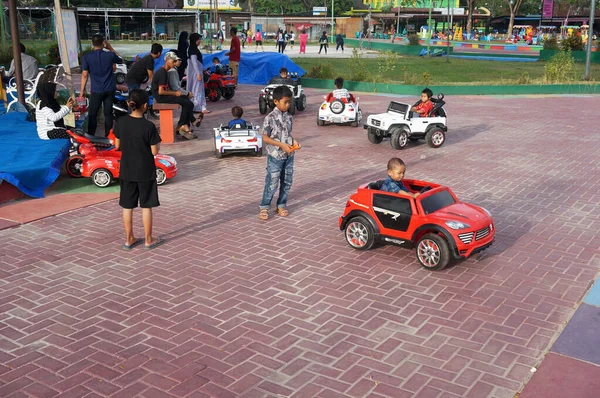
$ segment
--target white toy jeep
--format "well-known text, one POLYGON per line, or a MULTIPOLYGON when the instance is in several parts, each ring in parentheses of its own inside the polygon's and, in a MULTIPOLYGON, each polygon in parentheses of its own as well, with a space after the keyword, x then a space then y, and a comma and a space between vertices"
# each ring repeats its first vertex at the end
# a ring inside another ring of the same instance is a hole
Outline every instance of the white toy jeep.
POLYGON ((303 111, 306 109, 307 104, 306 97, 304 93, 300 76, 296 73, 290 72, 287 79, 281 78, 279 76, 272 78, 268 85, 262 89, 259 95, 259 110, 261 114, 266 114, 270 110, 274 109, 275 105, 273 99, 273 90, 279 86, 283 85, 287 85, 293 93, 293 99, 290 103, 289 113, 293 115, 295 114, 296 110, 303 111))
MULTIPOLYGON (((413 141, 424 139, 430 147, 437 148, 444 144, 447 127, 446 121, 447 115, 443 107, 445 104, 443 94, 439 94, 437 98, 431 98, 434 107, 427 117, 413 117, 411 110, 411 105, 394 101, 390 102, 386 113, 371 115, 368 117, 364 127, 367 131, 369 141, 375 144, 379 144, 384 138, 389 137, 391 140, 391 146, 395 149, 402 149, 407 145, 409 140, 413 141)), ((419 101, 412 106, 419 105, 419 101)))

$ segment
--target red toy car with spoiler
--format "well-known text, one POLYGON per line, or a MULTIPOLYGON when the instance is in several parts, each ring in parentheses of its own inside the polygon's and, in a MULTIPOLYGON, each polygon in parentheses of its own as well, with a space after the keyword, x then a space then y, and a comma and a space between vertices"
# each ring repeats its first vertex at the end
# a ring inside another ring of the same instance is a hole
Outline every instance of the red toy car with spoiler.
POLYGON ((352 247, 359 250, 369 250, 376 242, 397 244, 409 248, 416 248, 416 258, 424 268, 431 270, 442 270, 452 261, 467 258, 491 246, 495 237, 495 226, 490 212, 483 208, 460 201, 448 187, 430 182, 404 179, 404 183, 411 192, 421 194, 414 198, 380 190, 383 180, 362 185, 349 199, 343 214, 339 219, 339 228, 344 231, 347 242, 352 247))

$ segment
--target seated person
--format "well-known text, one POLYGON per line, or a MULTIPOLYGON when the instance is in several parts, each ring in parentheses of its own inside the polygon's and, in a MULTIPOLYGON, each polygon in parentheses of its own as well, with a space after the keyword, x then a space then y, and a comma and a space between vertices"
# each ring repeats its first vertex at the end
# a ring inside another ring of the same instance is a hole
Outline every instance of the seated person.
MULTIPOLYGON (((39 72, 38 61, 33 57, 25 53, 27 48, 20 42, 21 55, 21 59, 23 75, 23 79, 32 81, 35 80, 39 72)), ((14 58, 11 62, 9 70, 2 77, 2 82, 7 86, 11 78, 15 76, 15 65, 14 58)))
POLYGON ((346 100, 346 102, 355 102, 355 98, 347 89, 343 88, 344 80, 342 77, 337 77, 334 82, 335 86, 335 90, 327 95, 327 103, 335 99, 346 100))
POLYGON ((277 84, 294 85, 294 81, 290 78, 288 76, 288 72, 287 68, 283 67, 282 67, 279 72, 279 76, 274 77, 270 79, 269 84, 277 84))
POLYGON ((228 127, 230 129, 232 128, 237 124, 241 125, 242 128, 247 128, 247 124, 245 120, 243 118, 242 120, 243 113, 243 109, 239 106, 235 105, 237 106, 232 107, 231 113, 234 118, 229 122, 228 127))
POLYGON ((69 139, 69 138, 63 118, 70 113, 75 103, 74 98, 69 98, 66 105, 62 106, 57 102, 58 93, 56 90, 56 83, 40 83, 37 88, 37 94, 40 100, 36 107, 36 120, 38 135, 42 140, 57 139, 69 139))
POLYGON ((429 88, 425 88, 421 94, 421 99, 419 103, 411 108, 412 114, 410 115, 414 118, 419 117, 428 117, 431 111, 433 110, 434 106, 433 102, 431 100, 432 95, 433 97, 433 92, 429 88))
POLYGON ((212 60, 212 65, 209 69, 211 73, 215 73, 221 75, 225 75, 225 69, 224 65, 221 64, 219 58, 215 57, 212 60))
POLYGON ((403 184, 402 180, 406 171, 406 166, 404 162, 400 159, 394 157, 389 160, 387 166, 388 177, 386 178, 381 186, 380 190, 399 194, 403 196, 406 196, 414 198, 418 197, 420 193, 414 193, 410 192, 408 188, 403 184))
MULTIPOLYGON (((178 70, 181 66, 183 60, 174 52, 169 52, 176 57, 174 67, 167 71, 168 81, 168 86, 169 90, 175 92, 180 91, 182 97, 193 98, 193 93, 190 92, 182 88, 180 83, 178 70)), ((193 116, 192 119, 192 124, 196 127, 200 127, 203 117, 203 113, 198 113, 199 117, 193 116)))

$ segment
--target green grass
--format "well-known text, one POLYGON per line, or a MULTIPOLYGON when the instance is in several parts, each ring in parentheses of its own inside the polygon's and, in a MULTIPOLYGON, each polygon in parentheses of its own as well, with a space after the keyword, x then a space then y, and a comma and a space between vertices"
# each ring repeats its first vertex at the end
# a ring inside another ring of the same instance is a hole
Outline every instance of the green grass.
MULTIPOLYGON (((421 57, 403 56, 394 68, 379 74, 379 60, 375 58, 362 58, 358 60, 354 59, 330 58, 325 61, 321 58, 295 58, 294 61, 305 70, 310 78, 312 68, 320 64, 329 64, 334 72, 333 78, 341 76, 348 80, 352 80, 352 74, 348 66, 350 62, 364 62, 364 66, 371 74, 376 82, 390 82, 412 84, 490 84, 494 85, 507 84, 543 83, 545 62, 511 62, 475 60, 451 58, 450 63, 446 63, 446 57, 425 58, 421 57), (423 77, 424 73, 429 73, 429 80, 423 77), (528 80, 524 77, 528 75, 528 80)), ((581 80, 584 73, 584 63, 576 63, 575 80, 581 80)), ((600 64, 592 64, 592 78, 600 78, 600 64)))

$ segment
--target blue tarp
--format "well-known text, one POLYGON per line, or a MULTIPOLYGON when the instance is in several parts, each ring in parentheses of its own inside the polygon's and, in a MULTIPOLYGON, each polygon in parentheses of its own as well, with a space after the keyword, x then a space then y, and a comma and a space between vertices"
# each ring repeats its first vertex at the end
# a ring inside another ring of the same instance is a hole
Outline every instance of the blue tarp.
POLYGON ((11 112, 0 116, 0 166, 0 181, 4 180, 15 186, 24 193, 33 197, 43 197, 45 189, 53 183, 59 175, 61 166, 68 156, 70 144, 69 140, 63 139, 43 140, 38 137, 35 123, 26 121, 27 113, 17 112, 11 112))
MULTIPOLYGON (((271 78, 279 75, 280 68, 286 67, 290 73, 298 73, 299 76, 303 76, 306 72, 292 61, 287 55, 273 52, 257 52, 255 53, 242 53, 239 69, 239 83, 244 84, 257 84, 266 85, 271 78)), ((220 62, 225 65, 229 65, 229 58, 224 55, 227 51, 226 50, 210 54, 203 54, 203 63, 205 69, 212 65, 212 59, 215 57, 219 58, 220 62)), ((164 54, 170 50, 166 48, 160 58, 155 60, 155 70, 164 65, 164 54)), ((142 57, 149 53, 140 54, 137 56, 142 57)))

